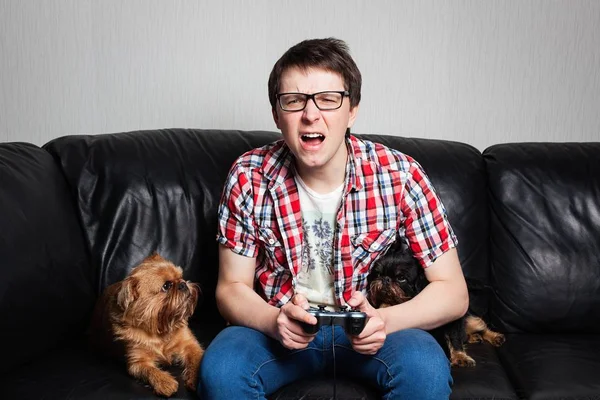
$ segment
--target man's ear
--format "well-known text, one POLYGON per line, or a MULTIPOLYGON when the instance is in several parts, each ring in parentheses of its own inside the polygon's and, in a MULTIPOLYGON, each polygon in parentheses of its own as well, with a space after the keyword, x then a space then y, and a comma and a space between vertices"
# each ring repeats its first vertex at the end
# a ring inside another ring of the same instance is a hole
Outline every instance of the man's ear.
POLYGON ((276 107, 274 107, 273 106, 272 111, 273 118, 277 128, 280 129, 281 129, 279 125, 279 116, 278 116, 276 107))
POLYGON ((359 108, 359 104, 355 106, 350 108, 349 113, 349 119, 347 128, 351 128, 355 121, 358 113, 359 108))
POLYGON ((121 309, 125 311, 133 301, 137 300, 138 294, 137 288, 138 284, 137 279, 133 277, 129 277, 122 282, 117 297, 117 303, 121 309))

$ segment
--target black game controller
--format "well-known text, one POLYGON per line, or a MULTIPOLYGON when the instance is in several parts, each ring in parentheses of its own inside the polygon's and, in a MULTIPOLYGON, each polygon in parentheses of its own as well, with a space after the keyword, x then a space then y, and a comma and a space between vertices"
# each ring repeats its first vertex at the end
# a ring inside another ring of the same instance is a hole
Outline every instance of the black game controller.
POLYGON ((313 325, 307 323, 301 322, 304 332, 313 334, 319 331, 322 326, 332 325, 338 325, 343 327, 346 333, 353 335, 357 335, 361 333, 365 325, 367 317, 366 314, 355 309, 348 310, 348 306, 341 306, 339 311, 327 311, 324 306, 321 305, 316 308, 311 307, 308 311, 308 313, 316 317, 317 323, 313 325))

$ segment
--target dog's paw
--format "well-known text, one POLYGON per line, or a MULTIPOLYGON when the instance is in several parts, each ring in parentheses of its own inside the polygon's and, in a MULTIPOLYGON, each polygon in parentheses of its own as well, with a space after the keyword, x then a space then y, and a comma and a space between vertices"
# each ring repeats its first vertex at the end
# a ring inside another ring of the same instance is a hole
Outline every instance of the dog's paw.
POLYGON ((490 342, 493 346, 498 347, 502 345, 505 341, 505 337, 504 335, 500 333, 496 333, 491 339, 490 342))
POLYGON ((455 352, 451 358, 451 365, 455 367, 473 367, 477 364, 476 363, 474 359, 463 352, 455 352))
POLYGON ((467 342, 471 344, 479 343, 483 342, 483 339, 481 335, 477 333, 471 333, 473 334, 469 334, 468 337, 467 342))
POLYGON ((182 374, 182 377, 186 388, 192 391, 196 391, 198 383, 198 364, 194 364, 185 368, 182 374))
POLYGON ((182 377, 186 388, 192 391, 196 391, 198 382, 198 377, 201 360, 204 353, 203 349, 199 343, 195 342, 191 347, 187 349, 186 353, 185 362, 185 367, 182 373, 182 377))
POLYGON ((470 357, 465 358, 467 359, 460 360, 458 364, 456 365, 459 367, 475 367, 476 365, 476 364, 475 360, 470 357))
POLYGON ((186 388, 192 391, 196 391, 198 384, 198 377, 197 372, 193 373, 185 371, 183 375, 183 380, 186 388))
POLYGON ((156 393, 161 396, 170 397, 177 392, 179 384, 175 378, 169 374, 163 371, 159 371, 163 372, 154 376, 152 380, 151 385, 156 393))

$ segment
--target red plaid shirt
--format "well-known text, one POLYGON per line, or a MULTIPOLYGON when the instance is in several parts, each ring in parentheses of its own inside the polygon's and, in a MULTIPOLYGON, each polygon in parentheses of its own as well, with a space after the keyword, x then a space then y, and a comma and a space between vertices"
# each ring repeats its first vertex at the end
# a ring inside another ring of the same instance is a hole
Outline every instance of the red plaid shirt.
MULTIPOLYGON (((405 237, 416 257, 425 268, 444 252, 457 245, 457 240, 448 222, 445 209, 420 165, 413 158, 380 144, 350 136, 346 139, 349 153, 344 190, 334 235, 334 287, 338 302, 343 305, 356 290, 365 291, 370 265, 394 242, 397 234, 405 237)), ((256 258, 256 290, 272 305, 281 306, 291 299, 301 264, 303 236, 300 203, 294 175, 293 155, 281 140, 248 152, 239 157, 230 170, 224 189, 218 213, 218 242, 240 255, 256 258)))

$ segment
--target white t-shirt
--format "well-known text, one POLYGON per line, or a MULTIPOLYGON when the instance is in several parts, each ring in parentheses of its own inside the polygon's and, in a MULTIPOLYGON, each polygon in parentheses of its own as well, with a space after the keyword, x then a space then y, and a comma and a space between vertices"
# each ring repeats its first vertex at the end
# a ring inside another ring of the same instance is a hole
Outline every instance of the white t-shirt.
POLYGON ((317 193, 308 187, 299 176, 295 176, 296 182, 298 188, 304 235, 302 246, 302 265, 298 274, 295 292, 305 295, 311 307, 326 305, 329 309, 338 307, 335 298, 333 272, 333 249, 336 219, 343 192, 343 184, 330 193, 324 194, 317 193))

